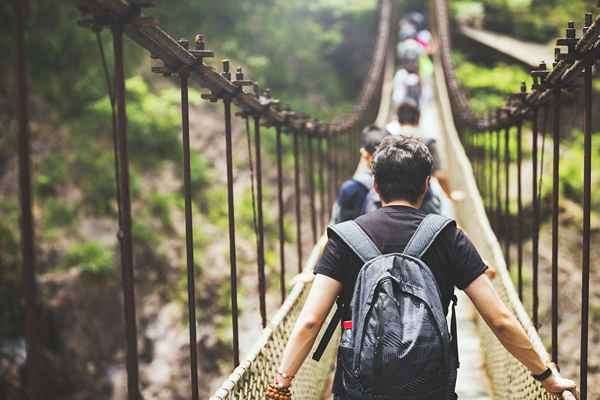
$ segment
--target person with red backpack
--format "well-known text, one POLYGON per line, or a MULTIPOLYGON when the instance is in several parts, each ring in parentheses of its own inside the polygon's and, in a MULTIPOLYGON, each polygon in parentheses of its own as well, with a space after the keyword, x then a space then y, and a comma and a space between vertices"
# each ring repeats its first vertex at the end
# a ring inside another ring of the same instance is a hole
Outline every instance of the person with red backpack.
POLYGON ((338 307, 312 358, 319 359, 334 331, 341 325, 343 332, 339 346, 333 390, 335 400, 433 400, 456 399, 455 386, 458 364, 456 319, 452 316, 449 330, 446 319, 450 306, 456 303, 454 288, 464 290, 483 318, 506 349, 527 368, 549 393, 554 394, 575 390, 575 382, 560 377, 551 365, 538 354, 517 319, 500 299, 485 272, 487 267, 471 241, 451 219, 419 210, 428 186, 432 167, 432 156, 424 143, 416 138, 400 136, 387 136, 375 153, 373 161, 374 187, 381 199, 382 208, 351 220, 330 226, 328 230, 328 242, 314 270, 315 278, 310 291, 283 353, 280 365, 266 393, 267 399, 290 400, 294 376, 310 352, 323 323, 337 299, 338 307))

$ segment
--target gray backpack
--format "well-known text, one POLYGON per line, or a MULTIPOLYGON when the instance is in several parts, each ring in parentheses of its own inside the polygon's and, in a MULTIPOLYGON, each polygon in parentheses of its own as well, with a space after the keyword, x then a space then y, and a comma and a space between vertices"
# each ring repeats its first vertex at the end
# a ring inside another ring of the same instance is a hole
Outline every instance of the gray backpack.
POLYGON ((448 329, 439 289, 433 273, 421 258, 442 230, 454 221, 440 215, 428 215, 421 223, 402 253, 382 254, 369 237, 355 221, 347 221, 330 227, 354 252, 364 263, 357 278, 352 299, 348 305, 340 304, 313 357, 319 359, 341 317, 350 313, 345 308, 349 305, 352 319, 352 337, 339 345, 337 365, 345 392, 344 399, 357 400, 431 400, 456 399, 455 389, 458 360, 455 311, 456 297, 453 295, 453 308, 450 333, 448 329))

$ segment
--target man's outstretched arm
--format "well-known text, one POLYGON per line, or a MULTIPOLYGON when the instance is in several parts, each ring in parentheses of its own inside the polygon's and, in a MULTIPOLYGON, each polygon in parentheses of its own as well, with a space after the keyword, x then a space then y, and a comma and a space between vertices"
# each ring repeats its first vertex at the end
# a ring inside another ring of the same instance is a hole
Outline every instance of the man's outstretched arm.
MULTIPOLYGON (((329 313, 336 299, 341 292, 342 286, 340 282, 327 276, 320 274, 316 274, 310 292, 299 316, 296 322, 283 353, 281 362, 278 370, 288 376, 294 376, 299 369, 311 350, 322 325, 329 313)), ((288 385, 291 384, 291 379, 283 379, 284 383, 288 385)))
MULTIPOLYGON (((515 316, 500 299, 488 277, 483 273, 471 283, 465 290, 480 314, 505 348, 534 374, 539 374, 545 371, 548 365, 535 350, 526 333, 515 316)), ((576 385, 573 381, 559 377, 553 374, 542 382, 543 386, 549 393, 556 394, 561 393, 566 390, 575 391, 576 385)))

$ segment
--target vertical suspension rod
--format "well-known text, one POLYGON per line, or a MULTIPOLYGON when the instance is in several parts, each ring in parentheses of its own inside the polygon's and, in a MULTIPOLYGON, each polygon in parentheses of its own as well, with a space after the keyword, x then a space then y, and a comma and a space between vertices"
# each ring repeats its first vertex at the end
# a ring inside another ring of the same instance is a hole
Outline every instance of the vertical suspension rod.
POLYGON ((326 188, 325 184, 324 175, 324 157, 323 138, 320 133, 317 140, 318 148, 318 170, 319 190, 320 204, 319 208, 320 214, 320 218, 319 220, 321 229, 320 232, 322 234, 326 224, 325 219, 326 214, 325 213, 326 208, 325 195, 326 188))
POLYGON ((116 24, 112 28, 113 33, 115 94, 117 117, 117 147, 119 163, 119 183, 120 187, 119 194, 119 231, 117 235, 120 247, 121 261, 122 285, 124 300, 125 325, 127 346, 126 356, 128 388, 128 400, 139 400, 139 380, 136 318, 133 256, 132 223, 129 177, 127 133, 126 101, 123 50, 123 25, 116 24))
POLYGON ((326 138, 326 144, 327 148, 326 150, 328 171, 327 174, 327 189, 328 199, 327 203, 328 211, 327 215, 331 218, 331 212, 333 204, 335 200, 334 183, 334 169, 332 143, 332 135, 333 134, 329 133, 326 138))
POLYGON ((254 115, 254 135, 255 141, 256 163, 257 202, 258 235, 257 246, 258 274, 259 303, 262 325, 264 329, 267 323, 266 302, 266 285, 265 270, 264 247, 264 229, 263 206, 262 177, 261 139, 260 126, 260 117, 254 115))
POLYGON ((503 226, 504 243, 505 251, 505 257, 507 268, 510 272, 511 266, 510 241, 512 236, 510 231, 511 227, 510 200, 510 163, 511 159, 510 156, 510 125, 505 126, 504 155, 505 177, 505 201, 504 210, 505 216, 501 219, 504 221, 503 226))
POLYGON ((237 285, 237 264, 236 249, 235 226, 234 194, 233 187, 233 172, 232 139, 231 114, 231 101, 228 97, 223 99, 224 107, 225 133, 226 141, 227 186, 228 206, 229 247, 230 265, 230 286, 232 314, 233 346, 233 360, 236 367, 239 365, 239 341, 238 318, 237 285))
POLYGON ((592 140, 592 69, 593 67, 591 63, 587 63, 584 72, 584 121, 583 125, 584 135, 584 182, 583 205, 583 227, 582 250, 582 260, 581 325, 580 368, 580 380, 581 400, 587 400, 588 349, 589 341, 589 304, 590 266, 591 216, 591 196, 592 140))
POLYGON ((532 194, 533 212, 532 237, 532 318, 535 329, 539 328, 539 318, 538 313, 539 307, 538 284, 539 250, 539 234, 540 210, 538 188, 538 147, 538 138, 539 134, 538 129, 539 111, 538 107, 534 107, 532 121, 532 194))
POLYGON ((293 133, 294 168, 295 200, 296 223, 297 247, 297 263, 298 273, 302 273, 302 240, 301 217, 301 204, 300 181, 299 138, 299 132, 294 130, 293 133))
POLYGON ((16 21, 15 25, 16 33, 15 71, 17 91, 18 146, 20 218, 21 254, 23 264, 22 273, 23 287, 25 299, 25 326, 26 352, 27 356, 25 366, 26 370, 27 394, 32 400, 42 400, 42 388, 40 384, 40 346, 37 329, 37 315, 36 311, 37 297, 36 268, 34 237, 34 223, 32 209, 31 176, 30 141, 28 95, 26 72, 25 30, 25 2, 21 0, 14 0, 16 21))
POLYGON ((552 361, 558 364, 558 237, 559 227, 558 223, 559 211, 559 173, 560 125, 560 113, 561 109, 560 105, 561 97, 561 93, 560 88, 555 88, 553 92, 554 98, 553 143, 553 171, 552 210, 552 255, 551 259, 552 271, 552 288, 551 292, 552 300, 552 361))
POLYGON ((518 121, 516 128, 517 128, 517 199, 518 207, 517 214, 518 218, 517 227, 517 241, 518 245, 517 250, 518 284, 518 293, 521 300, 523 299, 523 275, 522 271, 523 265, 523 231, 522 227, 523 215, 522 188, 522 121, 518 121))
POLYGON ((336 135, 331 138, 332 146, 332 151, 333 173, 333 184, 332 188, 333 192, 333 201, 337 200, 336 199, 337 191, 339 187, 339 160, 338 156, 339 152, 338 143, 338 136, 336 135))
POLYGON ((493 179, 494 175, 493 166, 493 130, 494 129, 490 128, 487 133, 486 165, 487 173, 487 185, 486 190, 487 204, 487 208, 488 216, 492 217, 494 216, 492 212, 493 208, 493 179))
POLYGON ((187 71, 180 74, 181 98, 182 136, 184 171, 184 189, 185 211, 186 249, 187 282, 188 298, 189 339, 190 343, 190 367, 192 391, 192 400, 198 400, 199 396, 198 387, 197 348, 196 321, 195 304, 196 306, 194 253, 191 184, 190 140, 189 127, 188 75, 187 71))
POLYGON ((495 223, 496 235, 501 234, 500 227, 502 219, 501 212, 501 195, 500 188, 501 184, 500 173, 501 165, 500 156, 500 150, 501 128, 497 126, 496 133, 496 138, 495 161, 496 165, 495 188, 495 223))
POLYGON ((311 220, 311 227, 313 239, 313 243, 317 243, 317 222, 316 199, 315 186, 314 165, 313 138, 311 134, 306 134, 306 143, 308 150, 308 174, 309 190, 310 198, 311 220))
POLYGON ((285 265, 285 232, 284 219, 285 215, 283 195, 283 175, 282 154, 281 125, 276 125, 276 138, 277 172, 278 204, 278 217, 279 239, 280 274, 280 280, 281 302, 283 304, 286 294, 286 281, 285 274, 286 270, 285 265))

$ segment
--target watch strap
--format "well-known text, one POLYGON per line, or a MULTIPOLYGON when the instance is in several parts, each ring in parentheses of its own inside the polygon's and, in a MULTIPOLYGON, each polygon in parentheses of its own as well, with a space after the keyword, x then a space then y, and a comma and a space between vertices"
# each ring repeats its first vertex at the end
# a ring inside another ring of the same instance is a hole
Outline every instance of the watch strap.
POLYGON ((543 381, 552 375, 553 373, 552 369, 549 366, 546 370, 539 374, 532 374, 532 377, 537 381, 541 382, 543 381))

